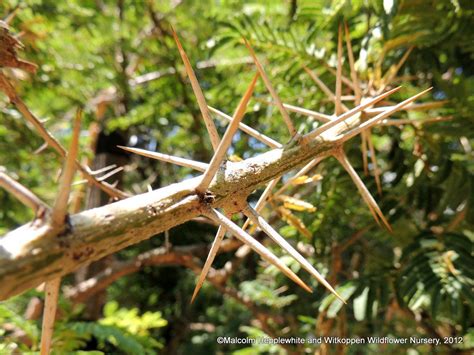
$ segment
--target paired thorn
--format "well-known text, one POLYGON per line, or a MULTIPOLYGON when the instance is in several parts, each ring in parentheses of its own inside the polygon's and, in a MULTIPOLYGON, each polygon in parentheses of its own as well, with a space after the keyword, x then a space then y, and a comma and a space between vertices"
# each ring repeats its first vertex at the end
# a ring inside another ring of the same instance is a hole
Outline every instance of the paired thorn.
POLYGON ((281 114, 292 138, 294 136, 298 133, 297 132, 287 112, 274 88, 269 79, 262 65, 253 49, 248 41, 245 38, 244 41, 245 45, 249 51, 262 78, 265 84, 281 114))
POLYGON ((26 206, 32 209, 37 215, 41 213, 41 211, 48 211, 49 209, 48 205, 44 202, 31 191, 27 188, 9 176, 5 172, 0 171, 0 186, 10 193, 22 203, 26 206))
POLYGON ((195 95, 209 135, 214 152, 218 148, 220 140, 217 130, 211 117, 208 110, 206 101, 203 93, 195 74, 187 55, 174 29, 171 28, 172 35, 176 43, 181 57, 184 64, 187 75, 191 83, 192 88, 195 95))
POLYGON ((346 155, 341 148, 334 155, 350 176, 354 183, 358 189, 362 197, 368 206, 370 211, 377 223, 379 223, 378 218, 380 218, 387 229, 391 232, 393 232, 393 230, 383 214, 375 200, 370 193, 363 182, 360 178, 355 170, 350 163, 346 155))
POLYGON ((248 103, 253 93, 259 74, 257 73, 250 84, 239 103, 232 120, 227 128, 225 133, 214 154, 209 165, 203 175, 203 177, 196 189, 198 192, 203 193, 208 187, 224 159, 227 151, 232 141, 232 139, 239 126, 239 124, 243 117, 247 108, 248 103))
POLYGON ((357 127, 344 134, 340 140, 341 144, 342 143, 352 138, 361 132, 370 128, 375 125, 380 121, 394 113, 400 110, 426 93, 433 88, 429 88, 407 99, 378 115, 364 122, 357 127))
POLYGON ((156 152, 149 151, 144 149, 136 148, 121 146, 117 146, 118 148, 143 156, 154 159, 173 164, 194 169, 198 171, 203 172, 207 169, 209 165, 205 163, 196 161, 189 159, 174 156, 156 152))
POLYGON ((345 301, 333 288, 317 270, 290 244, 274 229, 266 222, 264 218, 259 215, 249 204, 246 209, 242 212, 257 225, 276 243, 289 254, 307 271, 344 303, 346 303, 345 301))
POLYGON ((66 160, 64 166, 58 195, 51 213, 51 223, 56 228, 62 228, 65 222, 65 218, 67 213, 67 209, 68 201, 76 166, 75 165, 79 147, 79 140, 82 111, 78 109, 74 120, 72 138, 69 151, 66 156, 66 160))
POLYGON ((257 252, 259 254, 268 262, 276 267, 297 284, 308 292, 312 293, 311 288, 307 285, 277 257, 261 244, 229 219, 214 209, 210 209, 205 215, 216 222, 223 226, 237 238, 257 252))
MULTIPOLYGON (((97 178, 98 181, 104 181, 108 179, 110 177, 124 170, 124 167, 122 166, 114 169, 105 174, 104 175, 97 178)), ((83 184, 87 182, 87 180, 81 180, 71 184, 74 186, 83 184)), ((103 170, 102 168, 101 170, 103 170)))
MULTIPOLYGON (((263 143, 272 148, 282 148, 283 146, 282 144, 265 135, 245 124, 240 122, 238 128, 263 143)), ((232 117, 215 108, 208 106, 209 110, 219 116, 225 119, 230 122, 232 121, 232 117)))
POLYGON ((398 87, 387 92, 365 102, 356 107, 337 117, 331 121, 326 123, 320 127, 304 136, 304 139, 307 140, 313 139, 318 136, 325 132, 336 125, 350 118, 365 109, 371 106, 390 95, 399 90, 402 87, 398 87))

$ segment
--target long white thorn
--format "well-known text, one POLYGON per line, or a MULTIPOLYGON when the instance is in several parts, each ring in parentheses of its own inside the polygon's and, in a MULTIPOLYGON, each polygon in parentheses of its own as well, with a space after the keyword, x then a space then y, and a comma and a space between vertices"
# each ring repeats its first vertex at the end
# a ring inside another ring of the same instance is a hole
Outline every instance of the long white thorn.
POLYGON ((341 150, 337 151, 334 155, 338 160, 350 176, 354 183, 358 189, 362 197, 367 204, 371 213, 374 217, 374 219, 378 222, 377 216, 381 219, 383 223, 390 232, 393 232, 392 228, 384 216, 378 205, 355 170, 350 163, 345 153, 341 150))
MULTIPOLYGON (((241 122, 239 124, 239 129, 243 131, 261 142, 272 148, 282 148, 283 146, 282 144, 265 135, 245 124, 241 122)), ((222 118, 223 118, 230 122, 232 121, 232 117, 217 109, 210 106, 208 106, 209 110, 222 118)))
POLYGON ((169 155, 157 152, 154 152, 138 148, 134 148, 122 146, 117 146, 118 148, 143 156, 150 158, 177 165, 194 169, 198 171, 204 172, 208 168, 208 164, 192 160, 174 156, 169 155))
POLYGON ((297 132, 293 124, 276 91, 270 81, 262 65, 253 49, 248 41, 244 38, 244 42, 251 55, 260 74, 265 84, 280 112, 283 118, 291 136, 295 136, 297 132))
POLYGON ((305 135, 304 138, 305 140, 309 140, 313 139, 338 124, 348 119, 367 108, 373 105, 392 94, 400 89, 402 87, 397 87, 387 92, 365 102, 354 108, 339 116, 333 120, 324 124, 313 131, 305 135))
POLYGON ((54 206, 51 213, 51 223, 56 228, 60 228, 64 225, 67 212, 67 206, 73 178, 74 178, 75 168, 75 163, 78 151, 79 143, 80 126, 81 122, 82 111, 78 110, 74 119, 72 139, 69 151, 67 153, 59 190, 54 206))
POLYGON ((219 249, 225 235, 226 229, 221 225, 218 229, 217 233, 215 237, 205 263, 202 269, 198 279, 192 296, 191 303, 193 303, 203 284, 210 269, 219 249))
MULTIPOLYGON (((406 110, 415 111, 423 111, 432 109, 439 108, 445 105, 450 100, 439 100, 441 101, 428 102, 416 104, 414 103, 410 104, 405 107, 406 110)), ((394 107, 395 106, 378 106, 380 107, 371 108, 366 110, 365 112, 367 115, 372 117, 394 107)))
POLYGON ((214 209, 210 209, 205 214, 206 216, 225 227, 230 232, 237 238, 250 247, 263 257, 262 258, 279 269, 288 277, 297 284, 308 292, 312 293, 312 290, 290 269, 277 257, 261 244, 229 219, 214 209))
MULTIPOLYGON (((269 182, 263 192, 260 196, 255 206, 255 210, 259 212, 261 211, 268 201, 267 200, 271 192, 275 187, 279 181, 280 181, 281 177, 277 177, 269 182)), ((250 219, 247 218, 242 227, 243 231, 244 229, 244 232, 250 223, 250 219)))
POLYGON ((190 81, 200 109, 202 115, 210 138, 213 149, 216 150, 218 146, 220 141, 218 133, 216 128, 207 108, 207 104, 203 93, 195 74, 191 64, 177 35, 172 27, 172 34, 177 45, 179 52, 184 64, 187 75, 190 81))
POLYGON ((53 333, 58 300, 59 290, 60 286, 61 278, 57 278, 52 280, 45 283, 45 303, 43 315, 42 329, 41 340, 41 344, 40 355, 49 355, 50 351, 53 333))
POLYGON ((382 85, 379 91, 383 91, 387 85, 389 85, 396 76, 398 73, 400 69, 408 58, 414 47, 415 46, 411 46, 402 57, 398 63, 394 66, 390 67, 389 69, 382 80, 382 85))
POLYGON ((337 64, 336 77, 335 100, 335 115, 338 116, 343 112, 341 99, 342 93, 342 27, 339 23, 338 29, 338 33, 337 56, 337 64))
POLYGON ((368 148, 369 146, 370 155, 373 167, 374 175, 378 192, 381 197, 382 194, 382 188, 380 178, 380 173, 378 165, 374 146, 372 140, 370 133, 367 138, 368 148))
POLYGON ((264 218, 259 215, 251 206, 247 206, 247 208, 243 210, 244 214, 249 218, 256 224, 276 243, 289 254, 298 262, 302 265, 302 267, 306 270, 331 292, 343 302, 346 303, 345 301, 333 288, 317 270, 290 244, 274 229, 266 222, 264 218))
POLYGON ((347 49, 350 68, 351 76, 355 98, 355 104, 358 105, 361 101, 361 96, 362 98, 361 91, 359 85, 357 72, 355 68, 355 63, 354 56, 350 39, 349 31, 348 29, 347 22, 344 22, 345 32, 346 47, 347 49))
MULTIPOLYGON (((320 79, 316 74, 316 73, 307 67, 308 66, 303 65, 303 68, 308 74, 311 78, 319 87, 328 97, 329 99, 334 101, 336 100, 336 96, 320 79)), ((342 110, 346 111, 350 110, 345 105, 341 103, 341 106, 342 110)))
MULTIPOLYGON (((311 117, 323 122, 328 122, 332 120, 333 116, 325 114, 315 111, 307 109, 297 106, 285 103, 283 103, 283 106, 289 111, 311 117)), ((269 104, 275 105, 275 101, 263 101, 269 104)))
POLYGON ((204 173, 201 181, 196 189, 198 192, 203 193, 208 187, 224 159, 227 151, 232 141, 232 139, 239 126, 239 124, 243 117, 257 81, 259 74, 257 73, 250 84, 240 102, 234 114, 232 121, 228 126, 225 133, 214 154, 209 165, 204 173))
POLYGON ((361 132, 375 125, 380 121, 389 116, 395 112, 400 110, 432 89, 433 88, 429 88, 392 107, 392 108, 364 122, 357 127, 342 135, 339 141, 340 143, 347 141, 361 132))

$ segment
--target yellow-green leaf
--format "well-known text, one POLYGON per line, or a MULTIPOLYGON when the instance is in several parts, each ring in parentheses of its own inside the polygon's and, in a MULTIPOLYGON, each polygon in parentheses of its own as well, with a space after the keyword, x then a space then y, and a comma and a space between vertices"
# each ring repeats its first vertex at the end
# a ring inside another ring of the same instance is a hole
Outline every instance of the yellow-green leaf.
POLYGON ((297 211, 307 211, 312 212, 316 211, 316 207, 309 203, 296 198, 285 195, 280 195, 276 197, 276 199, 282 201, 285 208, 290 209, 297 211))

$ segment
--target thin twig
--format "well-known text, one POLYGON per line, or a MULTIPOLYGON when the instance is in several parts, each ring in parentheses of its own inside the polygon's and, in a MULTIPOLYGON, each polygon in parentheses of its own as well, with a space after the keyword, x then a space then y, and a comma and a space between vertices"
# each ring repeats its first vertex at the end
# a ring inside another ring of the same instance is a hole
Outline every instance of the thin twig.
POLYGON ((44 202, 31 191, 27 188, 9 176, 5 172, 0 171, 0 186, 2 187, 10 193, 22 203, 26 206, 32 209, 37 214, 42 211, 48 211, 49 209, 48 205, 44 202))
MULTIPOLYGON (((12 104, 14 104, 20 113, 25 117, 28 122, 30 122, 40 135, 46 142, 50 146, 64 159, 66 156, 66 150, 46 129, 37 117, 29 110, 25 104, 17 94, 14 88, 4 75, 0 72, 0 87, 7 95, 12 104)), ((111 185, 105 182, 98 181, 94 176, 89 173, 89 169, 76 161, 76 166, 84 175, 88 182, 98 187, 110 196, 114 198, 122 199, 130 196, 126 193, 115 188, 111 185)))

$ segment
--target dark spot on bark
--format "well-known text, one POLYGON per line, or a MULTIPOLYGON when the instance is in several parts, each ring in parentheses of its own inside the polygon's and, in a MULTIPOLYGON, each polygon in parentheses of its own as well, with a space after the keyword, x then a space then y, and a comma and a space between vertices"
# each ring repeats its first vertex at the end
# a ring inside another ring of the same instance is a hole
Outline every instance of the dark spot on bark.
POLYGON ((146 211, 148 215, 153 217, 157 215, 158 214, 158 210, 153 206, 152 205, 148 205, 146 208, 146 211))
POLYGON ((198 194, 198 195, 200 202, 206 205, 209 205, 214 203, 215 201, 215 196, 212 192, 208 191, 206 191, 206 192, 202 194, 198 194))

